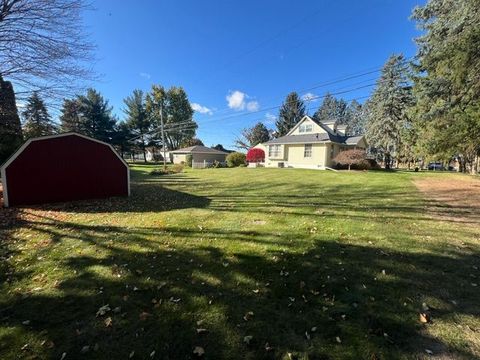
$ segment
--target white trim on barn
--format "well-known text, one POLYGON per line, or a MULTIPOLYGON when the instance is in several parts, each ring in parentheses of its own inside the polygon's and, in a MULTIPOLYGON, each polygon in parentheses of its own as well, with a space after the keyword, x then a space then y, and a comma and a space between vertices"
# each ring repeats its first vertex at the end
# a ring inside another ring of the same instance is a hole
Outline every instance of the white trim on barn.
POLYGON ((37 137, 28 139, 27 141, 14 152, 0 168, 0 172, 2 179, 4 206, 9 207, 7 186, 6 169, 32 142, 57 138, 68 136, 76 136, 108 146, 117 157, 125 166, 127 170, 127 176, 128 196, 130 196, 130 171, 129 167, 127 163, 114 148, 111 144, 89 137, 85 135, 74 132, 66 132, 66 133, 37 137))

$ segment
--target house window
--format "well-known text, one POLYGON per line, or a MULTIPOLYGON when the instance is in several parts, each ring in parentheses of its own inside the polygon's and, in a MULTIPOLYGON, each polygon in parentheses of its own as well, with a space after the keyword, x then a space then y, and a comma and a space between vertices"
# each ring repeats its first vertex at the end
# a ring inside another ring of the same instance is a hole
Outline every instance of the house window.
POLYGON ((305 158, 309 158, 312 157, 312 144, 305 144, 304 149, 304 156, 305 158))
POLYGON ((269 158, 276 158, 280 157, 281 146, 279 145, 269 145, 269 155, 268 153, 269 158))
POLYGON ((312 132, 313 128, 312 124, 303 124, 299 126, 299 133, 312 132))

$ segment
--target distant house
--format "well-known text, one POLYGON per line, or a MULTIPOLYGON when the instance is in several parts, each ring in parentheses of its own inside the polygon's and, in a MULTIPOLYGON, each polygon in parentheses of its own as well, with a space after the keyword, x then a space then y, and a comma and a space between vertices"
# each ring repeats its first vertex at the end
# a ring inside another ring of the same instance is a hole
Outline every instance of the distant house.
MULTIPOLYGON (((161 146, 149 146, 145 148, 145 153, 146 161, 151 162, 156 162, 163 161, 163 151, 161 146)), ((128 153, 123 157, 127 160, 136 161, 144 161, 144 155, 142 151, 137 150, 136 152, 128 153)), ((165 155, 167 162, 171 162, 171 157, 170 152, 168 149, 165 153, 165 155)))
POLYGON ((345 150, 358 148, 365 149, 367 145, 363 136, 347 136, 345 133, 346 129, 346 125, 337 125, 336 121, 332 121, 318 122, 306 115, 297 125, 292 128, 286 136, 280 137, 255 146, 265 151, 265 167, 282 167, 305 168, 323 169, 332 167, 334 164, 333 160, 338 153, 345 150))
POLYGON ((192 168, 203 168, 207 167, 211 165, 216 161, 223 163, 226 161, 227 152, 222 151, 207 147, 205 146, 198 145, 189 147, 176 150, 170 151, 174 164, 186 163, 188 154, 192 156, 192 168))

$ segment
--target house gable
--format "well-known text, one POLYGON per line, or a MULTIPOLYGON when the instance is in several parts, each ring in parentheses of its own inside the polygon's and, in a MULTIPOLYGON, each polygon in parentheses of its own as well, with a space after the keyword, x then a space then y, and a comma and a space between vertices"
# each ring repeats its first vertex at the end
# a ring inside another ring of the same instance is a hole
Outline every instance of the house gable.
POLYGON ((304 116, 287 134, 286 136, 295 135, 315 134, 322 133, 327 133, 326 129, 317 123, 312 119, 308 116, 304 116))

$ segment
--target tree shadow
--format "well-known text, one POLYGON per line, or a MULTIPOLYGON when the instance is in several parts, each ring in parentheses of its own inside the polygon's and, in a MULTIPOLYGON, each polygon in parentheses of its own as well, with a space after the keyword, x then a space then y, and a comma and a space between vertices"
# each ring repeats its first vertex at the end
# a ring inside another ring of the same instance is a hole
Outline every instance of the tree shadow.
MULTIPOLYGON (((446 255, 441 252, 418 253, 384 250, 368 244, 362 246, 334 241, 318 235, 307 252, 298 252, 289 234, 281 235, 263 231, 191 230, 169 228, 163 229, 136 227, 129 228, 98 225, 81 225, 45 218, 29 225, 55 238, 50 247, 73 240, 82 245, 82 253, 71 253, 59 258, 57 266, 65 271, 62 280, 53 289, 34 292, 19 292, 2 299, 0 317, 1 327, 21 332, 25 338, 42 339, 54 347, 32 344, 23 351, 23 355, 58 358, 65 352, 72 358, 126 358, 133 350, 137 358, 148 358, 154 350, 157 357, 165 359, 193 358, 192 349, 201 345, 206 351, 205 359, 258 359, 285 358, 286 354, 312 359, 401 359, 421 358, 427 348, 437 356, 455 359, 478 359, 478 355, 468 344, 446 343, 427 334, 429 325, 418 321, 423 302, 428 302, 433 322, 453 322, 456 316, 479 316, 478 288, 472 286, 467 274, 479 263, 478 249, 463 250, 446 255), (247 246, 277 242, 283 250, 268 250, 264 253, 241 251, 227 253, 220 244, 227 239, 247 246), (187 236, 192 246, 167 247, 159 246, 167 232, 172 245, 187 236), (96 315, 99 308, 107 304, 111 308, 104 316, 96 315), (254 336, 248 346, 243 340, 244 336, 254 336), (80 353, 85 346, 89 346, 88 355, 80 353)), ((0 336, 0 343, 12 354, 11 346, 23 346, 7 335, 0 336)), ((296 241, 304 241, 307 235, 298 234, 296 241)))

